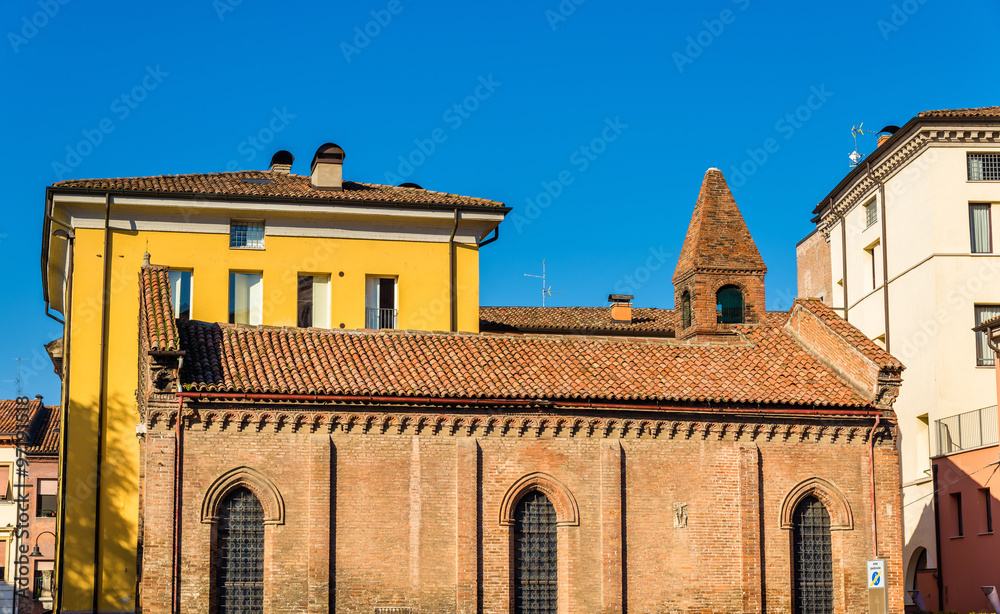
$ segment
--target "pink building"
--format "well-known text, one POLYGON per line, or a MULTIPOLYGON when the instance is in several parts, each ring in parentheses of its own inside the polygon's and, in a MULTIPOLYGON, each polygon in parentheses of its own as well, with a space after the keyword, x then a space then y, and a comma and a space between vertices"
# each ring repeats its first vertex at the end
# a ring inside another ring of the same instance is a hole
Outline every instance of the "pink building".
MULTIPOLYGON (((995 601, 1000 587, 1000 469, 1000 448, 998 434, 999 412, 997 404, 935 421, 938 448, 932 462, 939 558, 937 573, 917 572, 914 585, 918 586, 927 609, 955 610, 961 613, 1000 611, 1000 602, 992 601, 987 595, 990 591, 995 601)), ((1000 341, 1000 318, 993 318, 976 328, 980 343, 988 344, 996 355, 1000 341)), ((1000 371, 997 375, 998 396, 1000 396, 1000 371)))

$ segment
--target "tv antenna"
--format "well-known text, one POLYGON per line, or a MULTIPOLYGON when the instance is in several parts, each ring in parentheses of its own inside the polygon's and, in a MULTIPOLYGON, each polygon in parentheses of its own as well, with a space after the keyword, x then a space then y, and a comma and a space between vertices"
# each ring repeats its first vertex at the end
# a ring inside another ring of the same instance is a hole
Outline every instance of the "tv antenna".
POLYGON ((28 360, 25 358, 14 358, 18 363, 17 373, 17 377, 12 380, 2 380, 6 383, 15 383, 17 390, 17 396, 18 398, 22 396, 21 383, 21 360, 28 360))
MULTIPOLYGON (((853 152, 848 156, 851 162, 850 167, 856 167, 860 162, 864 156, 858 152, 857 139, 858 134, 864 136, 867 132, 863 130, 863 121, 857 126, 852 126, 851 132, 854 139, 855 147, 853 152)), ((871 134, 875 132, 868 129, 867 134, 871 134)))
POLYGON ((554 292, 551 290, 551 286, 547 286, 546 281, 547 281, 546 274, 546 262, 543 258, 542 269, 542 275, 524 274, 524 276, 541 279, 542 287, 542 307, 545 307, 545 297, 555 294, 566 294, 562 292, 554 292))

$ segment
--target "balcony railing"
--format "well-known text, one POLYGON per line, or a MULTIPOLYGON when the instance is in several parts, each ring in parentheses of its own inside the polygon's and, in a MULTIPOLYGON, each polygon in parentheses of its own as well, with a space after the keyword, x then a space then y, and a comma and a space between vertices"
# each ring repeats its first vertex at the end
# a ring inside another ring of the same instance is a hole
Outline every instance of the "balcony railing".
POLYGON ((943 418, 936 421, 937 439, 937 455, 943 455, 998 443, 997 405, 995 405, 943 418))
POLYGON ((396 329, 396 322, 397 310, 384 308, 366 308, 366 328, 371 329, 396 329))

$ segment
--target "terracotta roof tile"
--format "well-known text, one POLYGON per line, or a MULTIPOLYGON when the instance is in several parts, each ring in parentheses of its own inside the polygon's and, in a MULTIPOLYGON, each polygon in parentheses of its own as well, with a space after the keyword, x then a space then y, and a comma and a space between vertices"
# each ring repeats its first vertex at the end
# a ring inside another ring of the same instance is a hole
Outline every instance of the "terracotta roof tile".
POLYGON ((766 267, 721 171, 711 167, 705 175, 674 274, 674 279, 678 280, 691 271, 701 269, 717 269, 766 272, 766 267))
POLYGON ((649 339, 600 339, 577 336, 553 337, 511 335, 368 331, 325 331, 191 322, 179 323, 181 346, 187 353, 181 380, 186 391, 278 394, 555 400, 649 401, 871 407, 847 383, 814 358, 778 327, 762 325, 741 327, 746 343, 727 345, 696 345, 649 339))
POLYGON ((823 321, 828 326, 854 346, 867 358, 881 368, 893 370, 901 370, 905 368, 902 363, 884 350, 855 327, 846 321, 819 299, 809 299, 799 298, 794 302, 806 308, 823 321))
POLYGON ((490 207, 503 208, 503 203, 486 199, 413 188, 344 181, 342 191, 320 190, 311 188, 310 177, 273 171, 259 171, 254 170, 221 173, 73 180, 54 183, 53 188, 80 189, 222 196, 230 197, 315 199, 323 201, 362 202, 371 203, 490 207))
POLYGON ((171 351, 179 349, 177 327, 172 308, 168 270, 165 266, 144 266, 140 271, 140 317, 144 319, 148 350, 171 351))
POLYGON ((936 110, 928 110, 919 113, 917 117, 1000 117, 1000 106, 986 106, 988 107, 936 110))
MULTIPOLYGON (((28 419, 21 418, 22 422, 19 425, 19 415, 21 411, 18 406, 17 401, 12 399, 6 400, 0 400, 0 439, 10 440, 12 434, 16 434, 21 429, 25 428, 25 423, 29 429, 29 436, 36 445, 39 441, 39 437, 48 433, 39 427, 50 418, 52 408, 43 406, 39 397, 28 401, 28 419)), ((28 445, 29 451, 34 446, 28 445)), ((58 414, 58 409, 54 413, 58 414)))
POLYGON ((632 307, 632 319, 630 323, 612 321, 610 307, 480 307, 480 330, 495 332, 557 332, 618 335, 629 335, 672 336, 676 326, 675 310, 632 307))
POLYGON ((45 406, 43 409, 45 413, 44 417, 35 436, 33 445, 25 447, 27 454, 38 455, 58 455, 58 451, 61 418, 59 406, 45 406))

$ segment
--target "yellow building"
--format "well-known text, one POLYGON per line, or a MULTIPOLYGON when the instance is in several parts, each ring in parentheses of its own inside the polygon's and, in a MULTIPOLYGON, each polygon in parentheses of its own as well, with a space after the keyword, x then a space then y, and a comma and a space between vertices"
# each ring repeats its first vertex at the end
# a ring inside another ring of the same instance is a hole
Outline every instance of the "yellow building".
POLYGON ((500 202, 425 190, 412 183, 397 187, 343 181, 343 149, 328 143, 317 150, 308 176, 290 174, 293 158, 287 151, 275 154, 269 170, 138 178, 63 181, 47 188, 42 251, 43 288, 47 308, 64 316, 64 335, 59 548, 57 567, 58 612, 132 612, 136 606, 140 490, 137 400, 139 273, 145 258, 169 268, 174 312, 180 317, 206 321, 345 329, 390 328, 479 332, 478 251, 509 210, 500 202))

